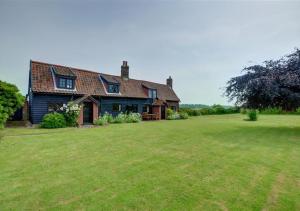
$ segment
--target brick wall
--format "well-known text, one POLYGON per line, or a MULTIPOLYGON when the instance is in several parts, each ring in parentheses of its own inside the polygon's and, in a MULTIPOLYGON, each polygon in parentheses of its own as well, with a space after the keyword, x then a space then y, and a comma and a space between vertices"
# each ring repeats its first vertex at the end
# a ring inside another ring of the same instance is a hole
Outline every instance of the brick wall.
POLYGON ((159 119, 161 119, 161 106, 153 106, 152 109, 152 113, 154 114, 158 114, 159 115, 159 119))
POLYGON ((79 117, 77 121, 78 124, 81 125, 83 124, 83 107, 81 104, 81 108, 79 117))
POLYGON ((98 106, 96 103, 93 103, 93 120, 94 122, 97 118, 98 119, 99 114, 98 116, 98 109, 99 111, 98 106))

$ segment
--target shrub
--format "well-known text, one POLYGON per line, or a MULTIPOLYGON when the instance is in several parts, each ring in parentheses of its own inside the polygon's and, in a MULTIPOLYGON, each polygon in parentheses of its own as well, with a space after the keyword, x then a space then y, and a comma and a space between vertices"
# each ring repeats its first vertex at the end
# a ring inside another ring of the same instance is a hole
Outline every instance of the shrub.
POLYGON ((167 120, 179 120, 180 119, 180 115, 176 112, 174 112, 174 113, 168 116, 167 115, 167 120))
POLYGON ((114 123, 112 122, 114 121, 112 115, 106 112, 105 113, 103 116, 99 117, 98 118, 98 119, 94 121, 94 124, 97 125, 102 126, 110 123, 114 123))
POLYGON ((9 117, 13 115, 18 108, 22 107, 25 98, 21 95, 18 89, 15 85, 8 83, 4 82, 0 80, 0 128, 3 128, 5 123, 9 117))
POLYGON ((42 128, 62 128, 66 127, 66 121, 63 114, 58 113, 54 112, 55 113, 51 113, 44 115, 41 125, 42 128))
POLYGON ((189 116, 186 109, 181 109, 181 111, 179 113, 174 111, 170 109, 167 109, 167 120, 175 120, 184 119, 188 119, 189 116))
POLYGON ((298 107, 295 112, 296 114, 300 114, 300 107, 298 107))
POLYGON ((241 112, 239 111, 241 110, 237 107, 230 107, 226 109, 225 108, 226 114, 233 114, 241 112))
POLYGON ((130 114, 126 115, 126 122, 129 123, 137 123, 141 121, 142 119, 141 115, 138 113, 128 113, 130 114))
POLYGON ((114 121, 114 119, 112 115, 106 112, 105 114, 107 119, 108 124, 109 123, 113 123, 114 121))
POLYGON ((180 117, 178 113, 173 111, 172 109, 168 108, 167 111, 167 120, 173 120, 181 118, 180 117))
POLYGON ((182 112, 186 113, 190 116, 200 116, 201 114, 201 110, 199 109, 183 108, 180 109, 180 114, 182 112))
POLYGON ((270 107, 266 108, 260 111, 261 114, 283 114, 284 112, 281 107, 276 108, 276 107, 271 108, 273 107, 270 107))
POLYGON ((61 109, 65 118, 68 127, 69 126, 74 127, 74 126, 78 126, 78 122, 77 121, 80 114, 81 107, 77 104, 71 101, 66 105, 64 105, 61 109))
POLYGON ((188 119, 189 117, 188 113, 184 112, 179 112, 180 119, 188 119))
MULTIPOLYGON (((190 116, 210 115, 215 114, 230 114, 239 113, 240 111, 238 107, 227 107, 229 108, 224 107, 221 105, 216 105, 216 104, 211 107, 205 108, 196 109, 186 108, 180 108, 180 112, 184 112, 186 113, 190 116)), ((245 113, 246 115, 246 112, 245 113)))
POLYGON ((5 123, 9 116, 6 111, 5 112, 3 105, 2 107, 0 103, 0 129, 2 129, 3 128, 5 123))
POLYGON ((94 124, 97 125, 102 126, 108 124, 107 120, 105 118, 101 117, 100 117, 98 119, 94 121, 94 124))
POLYGON ((121 112, 121 113, 118 114, 114 119, 113 123, 125 123, 126 121, 127 115, 121 112))
POLYGON ((95 121, 94 122, 95 125, 105 125, 111 123, 137 123, 141 121, 142 119, 141 115, 138 113, 128 113, 130 114, 119 113, 114 119, 112 115, 106 112, 102 117, 100 117, 95 121))
POLYGON ((174 111, 172 109, 168 108, 167 111, 167 117, 173 115, 174 113, 174 111))
POLYGON ((247 109, 245 108, 241 108, 240 111, 241 114, 247 114, 247 109))
POLYGON ((226 112, 226 110, 223 106, 215 104, 215 106, 214 104, 211 108, 211 113, 216 114, 225 114, 226 112))
POLYGON ((208 115, 213 114, 213 110, 210 108, 204 108, 200 110, 201 115, 208 115))
POLYGON ((257 121, 258 117, 258 113, 257 110, 253 109, 249 109, 251 110, 248 110, 247 114, 248 116, 248 120, 251 121, 257 121))

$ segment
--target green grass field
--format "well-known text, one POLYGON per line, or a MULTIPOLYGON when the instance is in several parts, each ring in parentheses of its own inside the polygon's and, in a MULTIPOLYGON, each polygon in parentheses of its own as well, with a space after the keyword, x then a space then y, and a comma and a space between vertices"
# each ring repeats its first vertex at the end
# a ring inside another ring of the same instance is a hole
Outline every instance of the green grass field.
POLYGON ((197 117, 188 120, 172 121, 146 122, 138 124, 125 124, 96 128, 75 128, 48 130, 44 129, 4 129, 4 136, 0 142, 0 210, 75 210, 97 210, 101 208, 107 210, 125 209, 148 210, 154 209, 177 210, 291 210, 300 210, 300 116, 288 115, 261 115, 258 122, 243 121, 244 116, 238 115, 207 116, 197 117))

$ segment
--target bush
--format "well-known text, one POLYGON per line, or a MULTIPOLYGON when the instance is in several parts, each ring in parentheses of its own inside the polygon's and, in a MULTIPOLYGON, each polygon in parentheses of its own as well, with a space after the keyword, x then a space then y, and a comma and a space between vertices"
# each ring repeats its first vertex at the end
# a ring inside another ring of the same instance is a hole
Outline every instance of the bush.
POLYGON ((300 116, 300 107, 298 107, 295 112, 295 114, 299 114, 300 116))
MULTIPOLYGON (((230 107, 226 108, 220 105, 213 105, 212 107, 206 108, 195 109, 187 108, 180 108, 180 112, 184 112, 188 114, 190 116, 210 115, 225 114, 230 114, 239 113, 240 111, 238 107, 230 107)), ((246 112, 245 113, 246 115, 246 112)))
POLYGON ((111 114, 110 114, 106 112, 105 113, 103 116, 99 117, 98 118, 98 119, 94 121, 94 124, 97 125, 101 126, 111 123, 115 122, 114 121, 114 120, 111 114))
POLYGON ((106 112, 104 115, 106 115, 107 121, 109 123, 113 123, 114 121, 114 119, 112 115, 106 112))
POLYGON ((180 119, 180 115, 176 112, 174 112, 174 113, 168 116, 167 115, 167 120, 179 120, 180 119))
POLYGON ((129 123, 137 123, 141 121, 142 119, 141 115, 138 113, 128 113, 130 114, 126 115, 126 122, 129 123))
POLYGON ((98 118, 98 119, 94 121, 94 124, 100 126, 102 126, 108 124, 107 120, 105 118, 101 117, 98 118))
POLYGON ((219 105, 216 105, 216 104, 212 106, 211 109, 211 113, 216 114, 223 114, 227 113, 225 108, 223 106, 219 105))
POLYGON ((210 108, 204 108, 200 110, 202 116, 203 115, 208 115, 213 114, 213 110, 210 108))
POLYGON ((187 113, 189 116, 200 116, 201 114, 201 110, 199 109, 183 108, 181 108, 180 111, 181 112, 187 113))
POLYGON ((100 117, 95 121, 94 122, 95 125, 101 125, 99 126, 105 125, 111 123, 137 123, 141 121, 142 119, 141 115, 138 113, 128 113, 130 114, 119 113, 114 119, 112 115, 106 112, 102 117, 100 117))
POLYGON ((182 109, 180 113, 176 112, 171 109, 167 109, 167 120, 175 120, 184 119, 188 119, 188 114, 187 112, 183 112, 182 109))
POLYGON ((241 108, 240 111, 241 114, 247 114, 247 109, 245 108, 241 108))
POLYGON ((257 110, 253 109, 249 109, 251 110, 248 110, 247 114, 248 116, 248 120, 251 121, 257 121, 258 117, 258 113, 257 110))
POLYGON ((167 111, 167 117, 173 115, 174 113, 174 111, 172 109, 168 108, 167 111))
POLYGON ((241 112, 239 111, 241 110, 237 107, 230 107, 225 110, 226 112, 226 114, 233 114, 241 112))
POLYGON ((121 112, 121 113, 118 114, 114 119, 113 123, 125 123, 126 121, 127 115, 121 112))
POLYGON ((15 85, 4 82, 0 80, 0 128, 3 128, 5 123, 9 117, 13 115, 17 109, 22 107, 25 98, 21 95, 18 89, 15 85))
POLYGON ((41 125, 42 128, 62 128, 66 127, 66 121, 63 114, 58 113, 54 112, 55 113, 51 113, 44 115, 41 125))
POLYGON ((261 114, 283 114, 284 112, 281 107, 276 108, 276 107, 273 108, 271 107, 267 108, 266 108, 260 111, 261 114))
POLYGON ((179 112, 180 119, 188 119, 189 117, 188 113, 184 112, 179 112))
POLYGON ((66 105, 64 105, 61 109, 65 118, 67 125, 73 127, 78 126, 78 122, 77 121, 80 114, 81 107, 77 104, 71 101, 66 105))

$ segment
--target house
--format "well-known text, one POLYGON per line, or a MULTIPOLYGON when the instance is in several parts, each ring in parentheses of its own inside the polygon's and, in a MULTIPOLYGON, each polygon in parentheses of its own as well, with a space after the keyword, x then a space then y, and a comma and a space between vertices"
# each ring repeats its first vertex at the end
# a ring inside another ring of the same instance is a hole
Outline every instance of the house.
POLYGON ((172 87, 173 82, 171 76, 166 80, 166 84, 162 84, 141 80, 131 79, 129 75, 129 68, 127 61, 123 61, 121 68, 121 74, 118 76, 101 73, 75 68, 35 61, 30 61, 28 98, 29 104, 29 114, 30 120, 33 124, 37 124, 41 122, 44 115, 50 112, 58 111, 62 106, 70 101, 83 105, 80 114, 78 121, 79 124, 87 124, 91 123, 106 112, 110 113, 114 116, 121 112, 132 112, 156 114, 161 119, 166 119, 166 109, 170 108, 177 111, 179 107, 179 100, 172 87))

